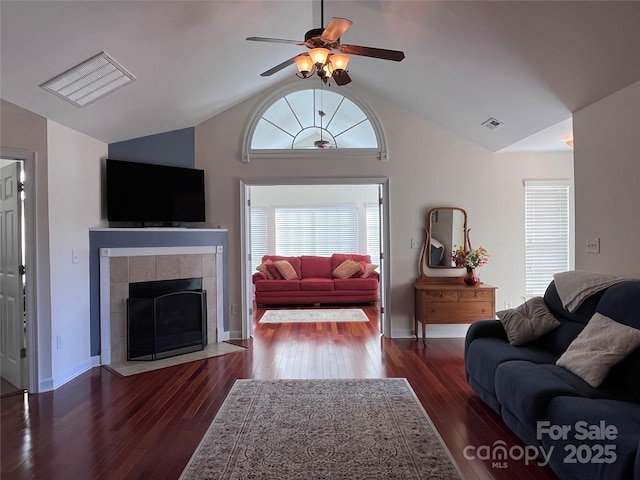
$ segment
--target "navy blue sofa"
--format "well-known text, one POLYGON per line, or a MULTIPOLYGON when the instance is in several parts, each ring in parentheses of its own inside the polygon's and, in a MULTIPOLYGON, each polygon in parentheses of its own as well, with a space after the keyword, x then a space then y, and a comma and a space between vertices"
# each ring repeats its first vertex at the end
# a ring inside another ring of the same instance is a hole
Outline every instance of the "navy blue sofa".
POLYGON ((611 369, 600 387, 595 388, 565 368, 555 365, 556 361, 596 312, 640 330, 640 281, 633 280, 616 284, 587 298, 573 314, 565 310, 553 282, 548 286, 544 296, 545 303, 552 314, 561 322, 560 326, 533 342, 519 346, 510 345, 500 320, 484 320, 472 324, 467 333, 465 345, 465 364, 467 381, 478 396, 502 417, 504 421, 524 443, 548 452, 553 448, 549 465, 560 478, 568 480, 591 480, 640 479, 640 349, 636 350, 611 369), (556 435, 545 427, 569 426, 566 435, 556 435), (600 436, 608 428, 605 438, 588 438, 600 436))

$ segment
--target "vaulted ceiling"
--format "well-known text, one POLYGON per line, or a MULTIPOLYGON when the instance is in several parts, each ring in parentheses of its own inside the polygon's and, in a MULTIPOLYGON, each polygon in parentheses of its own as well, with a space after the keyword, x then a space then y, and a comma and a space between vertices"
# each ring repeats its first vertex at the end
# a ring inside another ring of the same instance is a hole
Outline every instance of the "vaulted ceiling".
MULTIPOLYGON (((317 0, 189 1, 0 1, 0 95, 3 99, 108 143, 196 125, 255 94, 294 76, 293 65, 268 78, 258 74, 305 50, 297 45, 247 42, 249 35, 303 40, 306 31, 320 26, 320 4, 317 0), (39 85, 104 50, 137 78, 135 82, 81 109, 43 90, 39 85)), ((433 122, 451 130, 492 151, 525 149, 562 150, 571 131, 571 113, 640 80, 640 1, 379 1, 326 0, 324 4, 325 24, 333 15, 354 21, 341 42, 405 51, 406 57, 401 63, 354 56, 348 69, 353 82, 343 89, 360 85, 433 122), (505 124, 491 131, 480 124, 492 116, 505 124)))

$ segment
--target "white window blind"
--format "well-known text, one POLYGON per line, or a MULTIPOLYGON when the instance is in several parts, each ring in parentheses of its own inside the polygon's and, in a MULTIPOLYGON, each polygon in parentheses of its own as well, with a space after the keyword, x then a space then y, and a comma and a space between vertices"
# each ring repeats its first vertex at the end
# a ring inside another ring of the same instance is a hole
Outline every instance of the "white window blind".
POLYGON ((268 253, 268 238, 267 207, 251 207, 251 266, 253 272, 256 268, 260 263, 263 256, 268 253))
POLYGON ((367 253, 371 258, 372 264, 380 265, 380 237, 379 224, 380 226, 379 217, 380 210, 378 204, 366 204, 366 237, 367 253))
POLYGON ((311 255, 328 256, 334 253, 356 253, 358 244, 357 225, 357 210, 355 206, 335 206, 323 207, 309 207, 275 208, 276 242, 276 254, 287 256, 311 255))
POLYGON ((569 231, 569 182, 565 180, 555 181, 525 181, 525 229, 526 251, 526 295, 542 295, 553 278, 553 274, 569 270, 570 260, 569 231))

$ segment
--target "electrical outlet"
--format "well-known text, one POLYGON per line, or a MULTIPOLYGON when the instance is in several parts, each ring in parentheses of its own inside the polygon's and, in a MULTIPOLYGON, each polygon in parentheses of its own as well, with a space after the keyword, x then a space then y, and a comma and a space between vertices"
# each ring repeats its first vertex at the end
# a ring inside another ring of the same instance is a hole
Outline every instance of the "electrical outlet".
POLYGON ((63 346, 62 336, 61 335, 57 335, 56 339, 57 349, 61 349, 63 346))
POLYGON ((231 314, 234 315, 238 315, 239 311, 239 305, 237 304, 232 304, 231 307, 231 314))
POLYGON ((586 240, 586 253, 600 253, 600 239, 596 237, 588 237, 586 240))
POLYGON ((505 301, 504 304, 504 309, 511 309, 512 307, 512 302, 510 301, 505 301))
POLYGON ((411 247, 412 249, 416 249, 420 248, 420 244, 419 240, 417 240, 413 238, 411 238, 411 247))
POLYGON ((77 264, 78 262, 79 261, 77 252, 74 250, 72 250, 72 262, 73 264, 77 264))

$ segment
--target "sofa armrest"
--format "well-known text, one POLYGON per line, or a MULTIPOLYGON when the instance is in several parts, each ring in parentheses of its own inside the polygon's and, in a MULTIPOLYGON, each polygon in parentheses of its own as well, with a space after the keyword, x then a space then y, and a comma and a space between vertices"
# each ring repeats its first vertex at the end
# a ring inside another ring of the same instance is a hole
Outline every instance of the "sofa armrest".
POLYGON ((480 320, 471 324, 467 332, 465 340, 465 358, 467 353, 468 348, 472 341, 478 338, 483 338, 490 337, 502 339, 508 342, 507 334, 499 320, 480 320))
POLYGON ((254 285, 258 280, 267 280, 267 277, 261 272, 255 272, 252 276, 252 281, 254 285))

